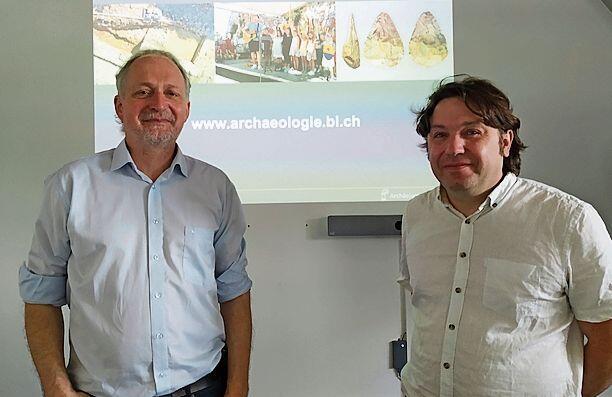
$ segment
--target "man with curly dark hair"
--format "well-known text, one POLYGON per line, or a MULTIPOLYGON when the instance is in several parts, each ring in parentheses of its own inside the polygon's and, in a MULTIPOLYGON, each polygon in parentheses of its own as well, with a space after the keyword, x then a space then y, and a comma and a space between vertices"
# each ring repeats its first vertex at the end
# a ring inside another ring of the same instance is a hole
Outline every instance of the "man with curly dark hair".
POLYGON ((612 243, 604 222, 592 206, 553 187, 519 177, 521 162, 520 154, 526 147, 519 137, 520 120, 514 114, 508 97, 488 80, 471 77, 459 77, 453 81, 443 81, 417 114, 417 131, 425 140, 423 147, 440 186, 415 198, 408 203, 403 220, 400 282, 410 291, 410 313, 414 327, 411 337, 410 360, 401 373, 404 395, 421 397, 436 396, 595 396, 612 384, 612 243))

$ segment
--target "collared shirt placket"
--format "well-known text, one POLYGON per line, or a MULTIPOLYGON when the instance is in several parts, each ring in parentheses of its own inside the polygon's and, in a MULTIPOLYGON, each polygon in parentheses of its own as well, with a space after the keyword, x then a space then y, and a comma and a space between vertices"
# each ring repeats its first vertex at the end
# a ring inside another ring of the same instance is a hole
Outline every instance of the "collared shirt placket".
POLYGON ((165 270, 166 266, 163 251, 163 217, 160 183, 153 183, 149 189, 147 214, 148 226, 148 246, 149 264, 148 268, 149 280, 149 296, 151 327, 151 337, 153 368, 153 374, 157 393, 171 389, 171 382, 168 375, 169 363, 165 321, 166 315, 164 301, 164 290, 165 270))
POLYGON ((470 257, 473 239, 473 225, 480 213, 480 211, 470 217, 463 219, 460 230, 458 247, 457 251, 454 277, 450 293, 450 300, 443 340, 442 354, 440 362, 440 397, 449 397, 453 396, 454 380, 454 360, 455 356, 457 339, 466 290, 470 264, 470 257))

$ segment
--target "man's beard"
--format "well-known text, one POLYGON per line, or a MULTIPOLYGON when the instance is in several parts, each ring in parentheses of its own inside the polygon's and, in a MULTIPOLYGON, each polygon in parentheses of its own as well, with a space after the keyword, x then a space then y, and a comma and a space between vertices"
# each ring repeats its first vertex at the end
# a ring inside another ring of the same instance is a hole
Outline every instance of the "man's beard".
MULTIPOLYGON (((176 131, 175 123, 176 119, 170 110, 164 110, 166 111, 159 112, 145 111, 139 115, 139 120, 141 124, 141 127, 134 130, 134 133, 142 137, 145 142, 153 146, 164 146, 174 143, 178 137, 180 131, 176 131), (157 125, 147 126, 147 121, 158 119, 168 122, 161 125, 157 125)), ((122 125, 122 130, 125 134, 125 125, 122 125)))
POLYGON ((175 128, 171 126, 161 131, 155 128, 143 128, 142 133, 143 139, 149 144, 156 146, 164 146, 175 141, 178 137, 178 133, 173 129, 175 128))

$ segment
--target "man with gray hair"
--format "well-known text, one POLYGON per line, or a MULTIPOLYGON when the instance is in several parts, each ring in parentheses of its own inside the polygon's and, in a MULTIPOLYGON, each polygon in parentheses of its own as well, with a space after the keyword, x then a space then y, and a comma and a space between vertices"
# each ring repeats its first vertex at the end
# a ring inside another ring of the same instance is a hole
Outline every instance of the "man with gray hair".
POLYGON ((20 269, 20 292, 25 304, 25 326, 29 347, 46 396, 116 396, 147 397, 154 396, 235 397, 247 395, 251 336, 250 290, 252 284, 245 270, 246 260, 244 234, 246 225, 236 190, 225 174, 213 166, 182 154, 176 142, 190 111, 188 76, 173 55, 163 51, 150 50, 136 53, 116 75, 115 109, 126 138, 115 148, 66 165, 46 179, 43 205, 38 218, 28 259, 20 269), (70 359, 67 368, 64 363, 63 340, 64 333, 61 308, 65 303, 70 307, 70 359))

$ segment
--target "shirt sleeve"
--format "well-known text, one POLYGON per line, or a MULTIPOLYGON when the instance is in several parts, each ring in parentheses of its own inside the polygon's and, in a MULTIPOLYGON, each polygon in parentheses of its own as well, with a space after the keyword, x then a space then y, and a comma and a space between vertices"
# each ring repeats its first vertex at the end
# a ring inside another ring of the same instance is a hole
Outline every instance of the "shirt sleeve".
POLYGON ((579 207, 579 213, 568 234, 569 262, 570 270, 568 295, 572 309, 577 320, 593 322, 602 322, 612 318, 612 241, 603 220, 590 204, 579 207))
POLYGON ((69 208, 65 192, 61 185, 60 178, 55 174, 46 179, 41 210, 34 227, 34 233, 31 247, 27 260, 19 269, 19 287, 21 297, 25 303, 48 304, 59 306, 66 304, 67 263, 71 253, 70 245, 66 226, 69 208))
POLYGON ((219 302, 225 302, 234 299, 250 290, 252 283, 246 271, 247 262, 246 253, 246 243, 244 237, 246 223, 241 204, 235 188, 229 179, 226 183, 226 189, 221 224, 214 237, 215 259, 215 274, 217 285, 217 291, 219 302))

